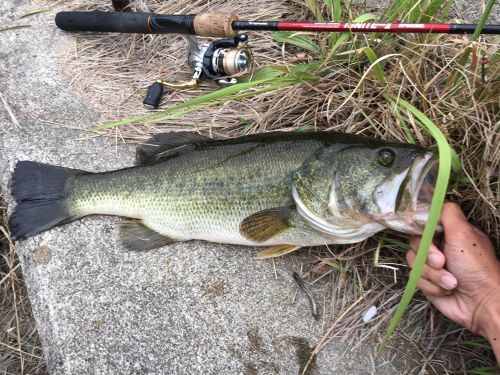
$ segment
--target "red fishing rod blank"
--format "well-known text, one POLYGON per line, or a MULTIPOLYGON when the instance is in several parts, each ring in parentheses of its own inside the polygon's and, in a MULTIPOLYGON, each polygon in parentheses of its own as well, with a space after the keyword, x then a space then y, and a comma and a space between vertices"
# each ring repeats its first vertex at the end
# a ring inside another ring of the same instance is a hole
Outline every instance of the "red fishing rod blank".
MULTIPOLYGON (((316 32, 376 32, 399 33, 433 33, 456 34, 472 34, 478 26, 475 24, 431 24, 427 23, 423 24, 401 23, 365 23, 325 22, 304 22, 282 21, 233 21, 232 26, 233 30, 256 30, 279 31, 316 32)), ((483 34, 500 34, 500 25, 485 25, 480 32, 483 34)))

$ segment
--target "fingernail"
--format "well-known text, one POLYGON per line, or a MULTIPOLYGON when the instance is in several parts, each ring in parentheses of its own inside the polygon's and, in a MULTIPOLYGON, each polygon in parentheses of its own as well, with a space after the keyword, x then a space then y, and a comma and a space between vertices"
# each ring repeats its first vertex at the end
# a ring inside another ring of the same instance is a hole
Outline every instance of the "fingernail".
POLYGON ((442 275, 440 279, 442 287, 449 290, 454 289, 457 285, 457 280, 454 276, 449 274, 442 275))
POLYGON ((440 254, 438 254, 434 252, 430 252, 428 256, 429 263, 431 266, 435 266, 438 267, 441 259, 439 255, 440 254))

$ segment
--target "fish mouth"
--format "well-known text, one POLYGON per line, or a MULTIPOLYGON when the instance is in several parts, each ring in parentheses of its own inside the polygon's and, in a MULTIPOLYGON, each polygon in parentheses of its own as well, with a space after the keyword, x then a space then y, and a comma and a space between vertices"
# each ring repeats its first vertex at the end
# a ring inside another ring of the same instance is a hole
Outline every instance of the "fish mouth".
POLYGON ((415 234, 421 234, 428 219, 430 206, 434 192, 438 168, 438 160, 434 153, 427 151, 417 156, 409 167, 385 182, 379 186, 375 193, 375 200, 380 210, 379 218, 374 218, 388 227, 404 233, 415 234))
POLYGON ((411 203, 411 209, 415 214, 415 222, 423 228, 427 220, 431 202, 433 196, 437 178, 438 166, 438 161, 432 153, 426 153, 421 161, 417 162, 415 167, 415 171, 412 175, 411 181, 410 194, 412 198, 411 203))
POLYGON ((396 203, 396 216, 403 221, 399 224, 397 229, 412 234, 421 234, 428 218, 430 207, 436 184, 438 169, 438 160, 434 153, 428 151, 423 154, 418 156, 413 163, 400 189, 396 203))

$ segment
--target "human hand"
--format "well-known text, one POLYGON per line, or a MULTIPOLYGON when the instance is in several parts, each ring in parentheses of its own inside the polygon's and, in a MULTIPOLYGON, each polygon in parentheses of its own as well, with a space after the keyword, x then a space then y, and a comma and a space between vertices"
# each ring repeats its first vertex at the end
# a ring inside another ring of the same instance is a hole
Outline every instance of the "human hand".
MULTIPOLYGON (((418 285, 429 301, 445 316, 474 333, 479 334, 489 339, 487 334, 494 331, 498 333, 500 305, 500 264, 496 257, 492 243, 484 233, 470 224, 459 207, 455 203, 446 202, 442 207, 441 218, 444 231, 444 238, 440 249, 433 244, 429 250, 428 258, 418 285), (492 323, 497 326, 491 327, 492 323)), ((412 236, 410 243, 411 249, 406 256, 409 266, 413 268, 421 236, 412 236)))

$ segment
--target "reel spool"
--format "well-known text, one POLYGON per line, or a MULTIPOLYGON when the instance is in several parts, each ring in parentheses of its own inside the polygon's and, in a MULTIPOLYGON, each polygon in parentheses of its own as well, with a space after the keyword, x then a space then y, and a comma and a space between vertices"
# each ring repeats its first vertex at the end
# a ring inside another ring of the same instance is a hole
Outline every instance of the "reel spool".
POLYGON ((186 82, 174 83, 164 81, 160 79, 151 85, 143 102, 144 106, 150 109, 154 109, 158 108, 164 91, 164 87, 175 89, 186 88, 196 88, 200 79, 204 78, 212 81, 221 86, 229 86, 237 83, 236 77, 243 76, 249 72, 253 65, 253 58, 251 50, 246 46, 241 46, 240 43, 246 43, 248 39, 247 34, 239 34, 234 37, 221 39, 200 46, 196 38, 192 35, 187 36, 189 43, 189 52, 188 59, 193 71, 192 79, 186 82))

